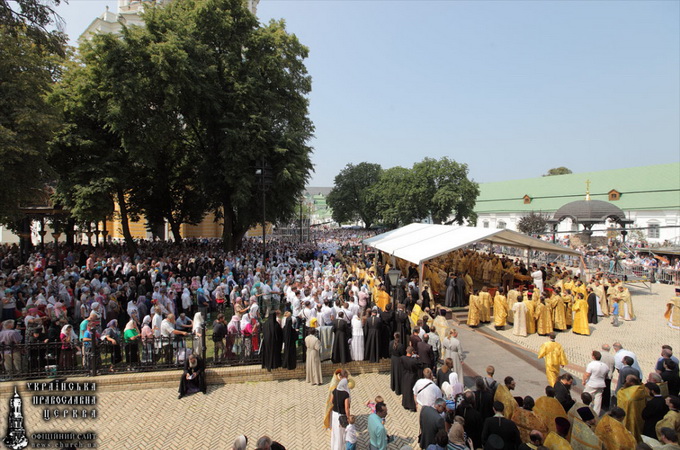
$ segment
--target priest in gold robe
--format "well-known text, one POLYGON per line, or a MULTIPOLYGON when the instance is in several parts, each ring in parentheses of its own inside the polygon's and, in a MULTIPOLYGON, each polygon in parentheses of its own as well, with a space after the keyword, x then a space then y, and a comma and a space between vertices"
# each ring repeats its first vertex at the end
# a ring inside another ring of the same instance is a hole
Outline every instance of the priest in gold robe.
POLYGON ((555 431, 550 431, 543 444, 546 448, 553 450, 572 450, 572 447, 568 440, 570 428, 570 424, 567 419, 559 417, 555 421, 555 431))
POLYGON ((554 330, 563 331, 567 329, 566 320, 566 310, 565 305, 560 294, 559 288, 556 288, 553 294, 547 302, 552 311, 553 326, 554 330))
POLYGON ((491 320, 491 308, 493 304, 490 294, 487 287, 484 285, 479 295, 479 302, 481 318, 480 319, 482 323, 489 323, 491 320))
POLYGON ((620 407, 614 407, 607 415, 603 416, 596 426, 595 433, 604 445, 605 450, 630 450, 635 448, 637 444, 635 437, 630 433, 622 423, 625 417, 625 413, 620 407))
POLYGON ((511 421, 515 411, 519 406, 510 391, 515 390, 516 383, 512 377, 509 376, 504 379, 504 383, 498 385, 494 396, 494 400, 503 403, 504 407, 503 416, 511 421))
POLYGON ((675 329, 680 329, 680 288, 675 288, 675 297, 671 298, 667 304, 666 313, 665 311, 664 317, 668 322, 668 326, 675 329))
POLYGON ((561 367, 566 366, 568 363, 563 347, 559 343, 555 342, 556 335, 553 331, 549 335, 549 341, 544 343, 539 349, 538 358, 541 359, 545 358, 545 365, 547 381, 549 386, 554 386, 557 380, 561 367))
POLYGON ((575 418, 572 424, 571 437, 570 442, 574 450, 601 450, 603 447, 602 441, 597 436, 591 427, 579 418, 575 418))
POLYGON ((629 290, 622 285, 617 286, 617 292, 615 296, 620 299, 619 310, 619 317, 625 320, 629 321, 635 319, 634 311, 633 307, 632 298, 629 290))
POLYGON ((573 297, 568 291, 564 291, 562 295, 562 300, 564 304, 565 310, 566 325, 568 329, 572 328, 573 324, 573 297))
POLYGON ((544 299, 539 297, 540 299, 536 306, 536 315, 537 333, 542 336, 545 336, 553 332, 552 312, 549 306, 545 304, 544 299))
POLYGON ((527 395, 523 400, 523 406, 516 408, 511 419, 517 426, 519 430, 522 442, 529 442, 530 440, 529 436, 532 430, 539 430, 544 436, 549 432, 548 427, 544 420, 533 411, 534 405, 534 399, 527 395))
POLYGON ((507 300, 505 296, 503 295, 504 291, 502 287, 498 289, 494 298, 494 304, 493 311, 494 323, 496 330, 503 329, 506 324, 506 320, 508 315, 508 309, 507 300))
POLYGON ((533 294, 530 290, 525 294, 524 301, 527 311, 526 316, 526 322, 527 334, 531 335, 532 334, 536 333, 536 320, 535 311, 536 305, 534 301, 532 300, 533 294))
POLYGON ((588 320, 588 303, 584 298, 582 294, 578 293, 576 296, 576 300, 573 307, 574 314, 574 318, 572 331, 577 334, 586 335, 590 335, 588 320))
POLYGON ((469 298, 469 305, 467 323, 468 326, 474 327, 478 326, 481 320, 482 314, 482 308, 480 304, 479 296, 471 294, 469 298))
POLYGON ((555 425, 555 419, 560 417, 568 420, 568 417, 561 403, 554 397, 555 393, 553 386, 547 386, 545 390, 546 395, 538 398, 535 403, 534 412, 545 422, 548 427, 549 431, 557 431, 555 425))
POLYGON ((513 330, 513 335, 518 336, 527 337, 527 322, 526 318, 527 314, 527 309, 525 304, 521 297, 519 297, 517 302, 512 306, 512 312, 514 317, 513 330))
POLYGON ((512 308, 517 301, 520 292, 514 289, 510 289, 507 293, 507 303, 508 311, 507 322, 513 325, 514 321, 514 316, 512 308))
POLYGON ((624 387, 620 389, 616 395, 617 401, 617 406, 625 411, 625 417, 623 423, 626 428, 634 437, 637 441, 641 441, 641 437, 644 421, 642 418, 642 410, 645 408, 648 395, 644 387, 634 375, 628 375, 625 382, 624 387))

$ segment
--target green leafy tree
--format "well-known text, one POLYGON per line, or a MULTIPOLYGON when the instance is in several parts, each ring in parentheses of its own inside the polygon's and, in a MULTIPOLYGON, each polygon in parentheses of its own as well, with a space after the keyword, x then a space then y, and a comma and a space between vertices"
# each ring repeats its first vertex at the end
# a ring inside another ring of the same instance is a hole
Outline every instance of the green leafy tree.
POLYGON ((378 182, 370 188, 369 194, 370 202, 376 205, 380 221, 384 224, 395 228, 421 219, 425 214, 423 209, 419 208, 416 192, 414 188, 416 182, 412 170, 397 166, 383 171, 378 182))
POLYGON ((108 44, 106 48, 110 54, 101 59, 105 76, 111 80, 111 95, 107 96, 107 108, 106 121, 109 128, 121 138, 122 145, 139 167, 139 177, 132 189, 132 199, 152 227, 167 221, 176 241, 181 241, 180 226, 184 223, 197 224, 202 220, 208 208, 206 198, 201 189, 200 155, 196 142, 187 128, 180 109, 182 86, 177 84, 174 78, 182 73, 175 68, 183 53, 174 42, 166 42, 164 36, 144 28, 135 27, 123 30, 122 38, 108 44))
POLYGON ((551 176, 558 175, 571 174, 572 172, 571 170, 566 167, 561 167, 553 168, 548 171, 544 176, 551 176))
POLYGON ((520 218, 517 224, 517 229, 522 233, 529 235, 538 235, 543 233, 546 231, 548 223, 547 222, 547 216, 539 212, 539 213, 532 211, 531 213, 520 218))
POLYGON ((468 179, 468 168, 466 164, 460 164, 445 157, 438 160, 427 158, 413 166, 413 189, 417 203, 413 206, 418 208, 420 219, 424 219, 429 215, 434 223, 444 223, 453 215, 452 221, 463 224, 465 220, 476 222, 476 216, 474 209, 479 191, 478 184, 468 179))
POLYGON ((50 97, 50 102, 61 109, 63 116, 63 124, 50 145, 49 160, 58 175, 56 199, 69 209, 74 219, 80 223, 104 220, 113 215, 114 201, 118 204, 123 233, 130 252, 134 252, 135 246, 129 227, 129 219, 138 219, 136 207, 130 203, 134 184, 140 179, 138 166, 124 147, 120 137, 113 132, 107 121, 108 107, 107 99, 111 94, 114 81, 106 75, 105 58, 111 55, 111 48, 121 44, 109 36, 97 36, 91 44, 85 44, 81 50, 81 59, 71 63, 63 78, 50 97))
POLYGON ((287 33, 283 21, 273 21, 266 25, 260 25, 241 0, 187 0, 152 9, 145 16, 147 31, 158 43, 172 48, 167 57, 169 89, 177 89, 178 106, 189 140, 201 156, 199 161, 202 189, 210 207, 224 222, 224 243, 226 249, 233 249, 238 245, 248 228, 262 220, 263 200, 256 168, 264 162, 270 169, 269 183, 266 187, 266 219, 270 222, 286 221, 294 216, 297 202, 312 169, 308 142, 314 129, 308 117, 308 94, 311 89, 311 81, 303 62, 308 52, 295 36, 287 33))
POLYGON ((374 224, 378 215, 376 205, 374 201, 375 197, 370 195, 370 190, 380 179, 383 168, 378 164, 363 162, 356 165, 349 164, 334 178, 334 186, 327 198, 327 202, 333 211, 333 220, 339 223, 350 222, 360 219, 367 229, 374 224))
POLYGON ((42 194, 47 183, 51 182, 54 176, 45 158, 47 149, 47 145, 58 122, 58 117, 54 110, 46 103, 45 97, 50 90, 55 79, 59 77, 61 60, 58 56, 46 49, 36 45, 27 34, 16 29, 10 32, 7 25, 0 25, 0 162, 0 222, 7 224, 16 230, 20 204, 29 204, 42 194))
POLYGON ((54 53, 64 56, 66 37, 64 33, 60 31, 62 20, 53 9, 60 4, 62 0, 0 0, 0 24, 3 34, 7 33, 13 37, 23 36, 49 53, 54 53), (57 29, 50 29, 50 25, 57 24, 57 29))

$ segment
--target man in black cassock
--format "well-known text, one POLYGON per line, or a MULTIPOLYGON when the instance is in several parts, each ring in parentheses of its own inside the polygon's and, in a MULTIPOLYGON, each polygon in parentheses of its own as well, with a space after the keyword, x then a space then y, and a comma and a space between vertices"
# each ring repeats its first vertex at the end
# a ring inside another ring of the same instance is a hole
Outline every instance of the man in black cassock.
POLYGON ((400 333, 400 341, 404 348, 404 349, 409 346, 409 339, 411 331, 410 319, 404 308, 404 304, 399 304, 394 316, 395 326, 395 332, 400 333))
MULTIPOLYGON (((296 368, 297 354, 296 348, 297 334, 297 330, 294 329, 292 325, 292 317, 284 317, 283 321, 283 338, 284 348, 282 365, 284 369, 293 370, 296 368)), ((290 316, 290 313, 285 313, 289 316, 290 316)))
POLYGON ((381 326, 380 333, 380 358, 389 358, 389 342, 392 340, 394 332, 394 312, 392 308, 392 303, 388 303, 385 308, 385 311, 380 313, 381 326))
POLYGON ((597 312, 597 299, 596 295, 593 291, 589 286, 587 289, 588 295, 587 299, 588 307, 588 323, 596 324, 598 323, 597 312))
POLYGON ((269 371, 281 367, 282 362, 281 355, 283 340, 283 332, 281 327, 276 319, 280 311, 273 311, 270 315, 263 329, 263 338, 261 347, 262 361, 262 368, 265 368, 269 371))
POLYGON ((185 396, 198 392, 206 393, 207 389, 205 373, 205 365, 203 359, 193 353, 185 360, 184 371, 180 379, 178 399, 180 399, 185 396))
POLYGON ((333 320, 332 325, 332 332, 334 336, 331 359, 333 363, 340 363, 345 364, 351 360, 348 341, 348 336, 351 336, 350 326, 344 318, 344 312, 340 311, 337 319, 333 320))
POLYGON ((365 339, 364 343, 365 347, 364 355, 364 359, 374 363, 379 361, 381 355, 380 342, 381 341, 380 332, 382 325, 381 321, 377 314, 379 309, 375 306, 372 310, 371 315, 367 320, 364 329, 365 339))
POLYGON ((414 350, 412 346, 406 349, 406 355, 401 357, 401 366, 402 372, 401 379, 402 405, 404 408, 415 412, 416 410, 415 398, 413 393, 413 389, 418 377, 418 371, 421 365, 417 357, 413 357, 414 350))
POLYGON ((458 307, 464 307, 468 301, 465 297, 465 280, 463 276, 458 272, 454 281, 455 285, 455 305, 458 307))

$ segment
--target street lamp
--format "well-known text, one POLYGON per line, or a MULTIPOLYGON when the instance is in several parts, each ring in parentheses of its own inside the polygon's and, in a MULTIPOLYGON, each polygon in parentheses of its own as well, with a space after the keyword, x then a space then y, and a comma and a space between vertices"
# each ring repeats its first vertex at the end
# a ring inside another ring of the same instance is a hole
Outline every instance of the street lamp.
POLYGON ((398 283, 401 272, 400 270, 392 268, 388 271, 387 275, 390 282, 391 288, 391 292, 393 303, 397 302, 396 301, 396 295, 395 297, 397 283, 398 283))

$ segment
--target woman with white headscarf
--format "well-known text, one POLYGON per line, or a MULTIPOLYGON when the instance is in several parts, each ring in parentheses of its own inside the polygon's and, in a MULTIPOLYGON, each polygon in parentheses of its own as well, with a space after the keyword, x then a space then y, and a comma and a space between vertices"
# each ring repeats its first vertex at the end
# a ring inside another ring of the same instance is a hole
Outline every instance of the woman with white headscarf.
POLYGON ((190 291, 187 286, 184 289, 181 297, 182 307, 183 312, 189 314, 192 306, 192 300, 190 291))
POLYGON ((204 332, 204 328, 205 322, 203 316, 201 312, 197 312, 194 316, 192 324, 193 346, 193 354, 203 355, 203 341, 202 337, 204 332))
POLYGON ((153 358, 153 347, 154 335, 152 330, 151 325, 152 320, 150 315, 146 315, 143 320, 143 324, 141 332, 142 344, 142 363, 148 363, 152 362, 153 358))
POLYGON ((59 365, 62 370, 71 370, 75 365, 75 355, 77 348, 77 341, 78 337, 73 330, 72 325, 66 324, 61 328, 60 339, 62 344, 59 356, 59 365))
POLYGON ((350 416, 350 395, 346 370, 340 373, 341 379, 332 394, 331 432, 331 450, 341 450, 345 448, 345 427, 341 426, 340 421, 341 415, 350 416))
POLYGON ((126 325, 123 335, 125 346, 125 350, 126 360, 129 366, 130 366, 139 362, 139 353, 138 344, 140 336, 136 319, 131 318, 126 325))

